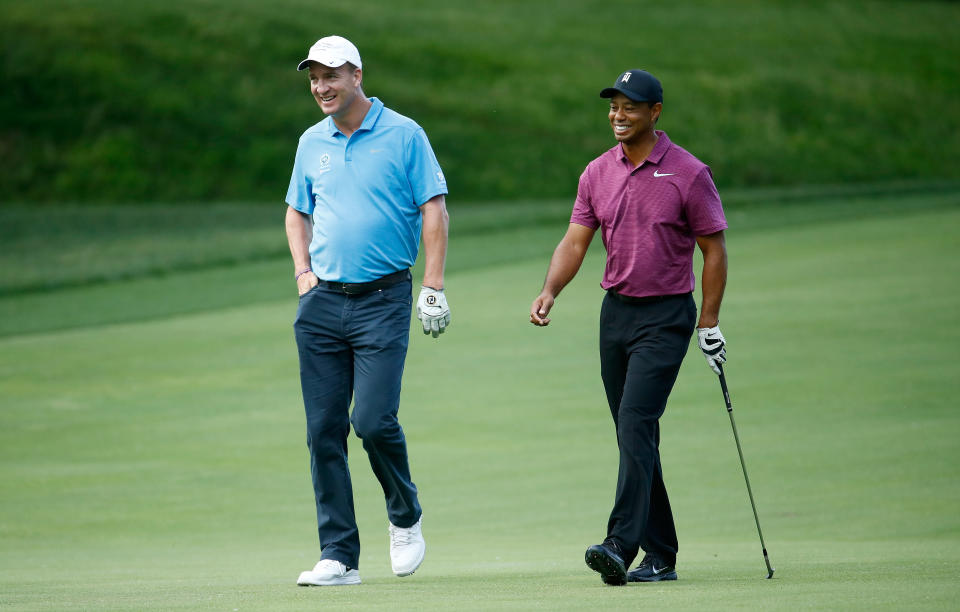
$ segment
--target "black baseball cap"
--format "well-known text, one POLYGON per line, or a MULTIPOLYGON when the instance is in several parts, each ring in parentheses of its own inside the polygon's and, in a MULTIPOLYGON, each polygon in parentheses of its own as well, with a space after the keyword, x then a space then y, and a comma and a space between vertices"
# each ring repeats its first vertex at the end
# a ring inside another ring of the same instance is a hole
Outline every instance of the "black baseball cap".
POLYGON ((600 98, 612 98, 619 92, 635 102, 663 103, 663 93, 660 81, 647 71, 636 69, 626 71, 619 75, 613 86, 603 89, 600 93, 600 98))

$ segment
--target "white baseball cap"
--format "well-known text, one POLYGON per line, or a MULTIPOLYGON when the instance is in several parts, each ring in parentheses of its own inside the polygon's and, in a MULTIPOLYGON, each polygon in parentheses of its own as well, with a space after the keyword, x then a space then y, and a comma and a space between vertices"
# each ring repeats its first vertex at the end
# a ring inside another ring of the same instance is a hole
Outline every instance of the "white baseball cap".
POLYGON ((306 69, 311 61, 317 62, 325 66, 336 68, 347 62, 349 62, 358 68, 362 68, 360 55, 356 47, 348 40, 339 36, 327 36, 319 40, 310 47, 307 58, 300 62, 298 66, 298 71, 306 69))

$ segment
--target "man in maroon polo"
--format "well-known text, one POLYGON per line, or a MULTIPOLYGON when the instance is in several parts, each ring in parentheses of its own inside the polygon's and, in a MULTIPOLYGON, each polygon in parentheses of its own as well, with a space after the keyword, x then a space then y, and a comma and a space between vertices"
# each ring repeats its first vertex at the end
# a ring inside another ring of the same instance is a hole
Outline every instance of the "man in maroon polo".
POLYGON ((698 342, 712 370, 719 375, 718 364, 725 361, 725 342, 717 323, 726 280, 727 262, 724 234, 727 224, 709 168, 654 127, 662 111, 662 86, 654 76, 644 70, 629 70, 619 75, 614 85, 599 94, 610 101, 608 115, 617 145, 590 162, 581 176, 569 228, 553 254, 542 291, 531 305, 530 322, 545 327, 556 297, 577 273, 597 228, 608 254, 601 287, 607 291, 601 307, 599 336, 601 374, 616 431, 620 457, 616 496, 603 543, 587 548, 585 561, 609 585, 676 579, 677 536, 662 473, 659 451, 659 423, 697 321, 697 308, 692 295, 695 285, 693 254, 695 243, 703 253, 702 298, 697 328, 698 342), (641 550, 646 554, 635 570, 626 571, 641 550))

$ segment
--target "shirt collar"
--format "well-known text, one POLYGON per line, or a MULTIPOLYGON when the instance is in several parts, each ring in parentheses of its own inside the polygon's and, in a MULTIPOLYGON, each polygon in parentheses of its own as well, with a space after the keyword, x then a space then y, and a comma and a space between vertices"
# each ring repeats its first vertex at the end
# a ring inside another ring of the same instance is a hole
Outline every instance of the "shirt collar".
POLYGON ((372 130, 380 116, 384 107, 383 103, 376 97, 372 97, 368 99, 371 101, 371 105, 361 125, 357 131, 366 130, 372 130))
MULTIPOLYGON (((658 140, 651 152, 644 161, 640 165, 648 163, 658 164, 671 145, 671 141, 663 130, 655 130, 658 140)), ((618 158, 620 161, 630 163, 623 149, 622 144, 618 143, 618 158)))
MULTIPOLYGON (((372 130, 377 122, 385 105, 376 97, 369 97, 371 104, 360 126, 355 132, 372 130)), ((342 133, 337 127, 331 116, 326 119, 328 123, 327 132, 331 137, 342 133)))
POLYGON ((658 140, 650 154, 648 156, 646 161, 656 164, 658 164, 671 145, 671 142, 666 133, 661 130, 655 130, 655 132, 658 136, 658 140))

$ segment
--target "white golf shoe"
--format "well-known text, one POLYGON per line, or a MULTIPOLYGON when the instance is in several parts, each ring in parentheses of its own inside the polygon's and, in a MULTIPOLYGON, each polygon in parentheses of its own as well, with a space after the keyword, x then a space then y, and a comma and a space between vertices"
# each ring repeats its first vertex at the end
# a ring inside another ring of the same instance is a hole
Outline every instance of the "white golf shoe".
POLYGON ((361 584, 361 579, 357 569, 349 569, 341 562, 330 559, 325 559, 318 562, 312 570, 302 572, 297 581, 298 586, 332 586, 361 584))
POLYGON ((423 561, 425 553, 425 542, 421 530, 422 518, 409 528, 400 528, 391 523, 389 527, 390 541, 390 553, 393 572, 400 577, 407 576, 413 574, 423 561))

